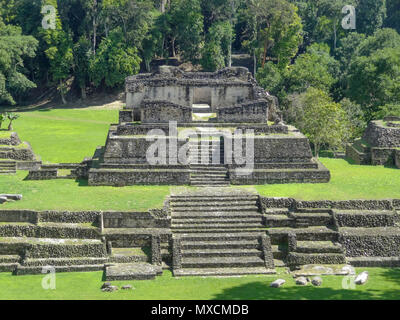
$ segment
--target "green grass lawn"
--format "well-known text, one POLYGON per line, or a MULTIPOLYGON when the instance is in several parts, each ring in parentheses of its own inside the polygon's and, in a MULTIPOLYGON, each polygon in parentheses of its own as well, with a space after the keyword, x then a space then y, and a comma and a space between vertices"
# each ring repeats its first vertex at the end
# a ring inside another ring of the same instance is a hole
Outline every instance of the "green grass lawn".
POLYGON ((367 166, 353 165, 344 160, 337 159, 321 158, 321 162, 331 171, 331 181, 326 184, 300 184, 270 185, 256 186, 257 191, 263 196, 276 197, 290 197, 303 200, 322 200, 320 199, 333 200, 364 199, 381 199, 400 198, 400 170, 396 168, 389 168, 381 166, 367 166))
MULTIPOLYGON (((28 172, 18 172, 17 176, 0 176, 0 189, 2 193, 21 193, 25 197, 22 201, 6 204, 1 208, 10 208, 45 210, 145 210, 152 208, 161 207, 165 198, 169 193, 169 186, 139 186, 118 188, 110 187, 88 187, 85 181, 62 180, 42 181, 24 181, 28 172)), ((15 128, 22 140, 30 142, 36 154, 40 155, 45 162, 81 162, 85 156, 92 155, 97 145, 104 145, 110 123, 117 122, 118 110, 96 110, 56 109, 47 111, 21 112, 21 118, 15 122, 15 128)), ((331 170, 332 182, 325 184, 292 184, 255 186, 256 190, 263 196, 276 197, 291 197, 304 200, 330 199, 335 200, 400 198, 400 170, 386 167, 364 166, 353 165, 344 160, 321 158, 322 162, 331 170)))
POLYGON ((44 162, 60 163, 71 162, 81 162, 85 157, 93 155, 97 146, 104 145, 108 132, 110 123, 118 123, 118 110, 87 110, 65 109, 54 109, 45 111, 23 112, 20 113, 21 117, 15 122, 14 127, 21 139, 30 143, 35 153, 40 156, 44 162))
POLYGON ((111 187, 87 187, 87 181, 62 180, 28 181, 23 180, 29 172, 21 171, 15 176, 0 176, 0 187, 1 193, 17 193, 23 195, 23 200, 4 204, 1 208, 6 209, 61 210, 69 210, 73 211, 84 210, 99 210, 146 211, 151 208, 158 208, 162 207, 165 198, 170 192, 169 186, 134 186, 121 188, 111 187))
POLYGON ((367 269, 358 269, 357 273, 368 269, 370 276, 370 280, 364 286, 358 286, 354 289, 342 289, 343 276, 329 276, 323 277, 323 285, 319 287, 308 286, 302 287, 295 285, 293 278, 282 269, 277 271, 281 274, 270 276, 252 276, 221 278, 204 278, 200 277, 174 278, 169 271, 164 272, 164 276, 148 281, 118 281, 112 284, 120 286, 130 283, 136 289, 127 291, 120 290, 113 293, 102 293, 101 289, 103 272, 83 273, 64 273, 56 274, 56 290, 44 290, 41 285, 44 275, 13 276, 8 273, 0 273, 0 299, 47 299, 60 300, 69 299, 73 300, 80 299, 90 300, 95 299, 115 299, 126 300, 130 299, 155 300, 190 300, 194 299, 207 300, 240 300, 245 299, 254 300, 313 299, 317 300, 356 299, 383 299, 398 300, 400 296, 400 269, 367 268, 367 269), (278 289, 270 288, 269 284, 279 277, 288 281, 283 287, 278 289))

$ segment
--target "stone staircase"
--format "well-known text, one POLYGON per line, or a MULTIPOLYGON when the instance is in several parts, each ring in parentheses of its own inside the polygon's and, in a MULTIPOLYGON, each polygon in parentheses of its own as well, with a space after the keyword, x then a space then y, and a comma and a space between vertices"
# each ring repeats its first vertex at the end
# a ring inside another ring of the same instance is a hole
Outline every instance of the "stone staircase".
POLYGON ((270 242, 264 231, 263 221, 257 203, 259 197, 251 195, 207 195, 191 196, 172 196, 170 201, 172 222, 171 228, 173 233, 173 271, 175 276, 229 276, 251 274, 265 274, 274 273, 274 268, 270 242))
POLYGON ((291 267, 296 266, 312 264, 344 264, 346 261, 344 250, 342 246, 338 241, 339 236, 338 232, 334 230, 332 213, 330 209, 306 208, 297 208, 293 209, 285 208, 268 208, 264 215, 265 223, 268 228, 268 233, 271 238, 275 265, 280 266, 287 265, 291 267))
POLYGON ((227 186, 230 184, 228 176, 228 170, 224 163, 224 146, 222 140, 217 137, 211 135, 209 136, 202 136, 201 139, 195 138, 191 138, 189 142, 190 146, 189 154, 191 174, 190 178, 192 186, 203 187, 222 187, 227 186))
POLYGON ((15 174, 17 170, 16 162, 14 161, 0 160, 0 175, 2 175, 15 174))
POLYGON ((96 224, 96 218, 88 218, 78 214, 69 216, 70 220, 66 221, 65 216, 54 214, 45 214, 38 216, 29 211, 17 211, 3 211, 0 215, 0 271, 9 271, 18 275, 25 274, 33 274, 42 273, 43 266, 51 266, 58 272, 89 271, 96 271, 103 270, 107 257, 106 246, 102 240, 96 224))

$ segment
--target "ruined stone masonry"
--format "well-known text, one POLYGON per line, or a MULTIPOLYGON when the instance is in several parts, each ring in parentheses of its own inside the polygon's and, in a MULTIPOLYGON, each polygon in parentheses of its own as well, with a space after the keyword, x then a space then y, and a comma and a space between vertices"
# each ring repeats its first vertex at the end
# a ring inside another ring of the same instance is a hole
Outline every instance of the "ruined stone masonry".
POLYGON ((400 233, 398 216, 400 209, 400 200, 303 201, 287 198, 266 198, 244 189, 205 188, 191 192, 173 192, 165 201, 164 208, 145 212, 67 212, 20 210, 0 210, 0 272, 12 272, 17 275, 41 273, 44 266, 51 266, 58 272, 87 271, 105 271, 106 280, 151 279, 161 274, 163 268, 171 268, 175 276, 224 276, 254 274, 273 274, 276 267, 288 267, 293 271, 304 265, 342 265, 349 264, 356 267, 400 267, 400 233))
POLYGON ((387 117, 383 120, 379 121, 372 121, 369 125, 362 138, 355 141, 355 143, 347 146, 346 152, 346 156, 351 159, 357 164, 366 165, 393 165, 400 169, 400 117, 387 117))
POLYGON ((308 139, 294 127, 285 125, 282 121, 276 98, 269 95, 258 85, 246 68, 227 68, 214 73, 199 72, 187 73, 175 67, 162 66, 156 74, 140 74, 126 79, 127 107, 120 112, 120 123, 111 127, 105 147, 98 150, 95 164, 88 172, 89 185, 110 185, 114 186, 154 184, 212 186, 277 183, 315 183, 328 182, 331 174, 322 164, 313 158, 308 139), (148 139, 147 133, 162 130, 168 151, 175 141, 169 125, 172 121, 177 123, 177 132, 190 128, 195 135, 177 139, 177 150, 189 145, 187 152, 189 163, 172 162, 169 155, 164 163, 149 165, 146 153, 154 142, 148 139), (232 146, 246 150, 245 138, 236 144, 236 136, 228 137, 226 133, 236 132, 239 128, 243 132, 251 130, 254 143, 254 154, 250 169, 244 169, 244 174, 235 169, 244 167, 236 161, 230 161, 228 150, 232 151, 232 146), (206 121, 196 120, 196 116, 205 115, 212 117, 206 121))

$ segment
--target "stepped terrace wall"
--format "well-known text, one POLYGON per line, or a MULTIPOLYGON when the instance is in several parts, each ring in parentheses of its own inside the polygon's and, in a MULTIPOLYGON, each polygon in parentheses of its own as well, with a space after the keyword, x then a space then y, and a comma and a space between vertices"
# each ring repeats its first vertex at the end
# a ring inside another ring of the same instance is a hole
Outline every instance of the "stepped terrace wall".
POLYGON ((126 78, 127 106, 128 109, 138 108, 145 99, 160 100, 166 100, 173 103, 189 107, 196 103, 209 103, 214 111, 219 107, 238 104, 248 100, 254 100, 254 95, 253 84, 250 82, 251 76, 247 69, 243 68, 229 68, 213 73, 200 72, 198 73, 186 73, 178 68, 167 66, 162 66, 157 73, 151 74, 142 74, 126 78))
MULTIPOLYGON (((165 139, 166 150, 168 150, 170 144, 176 141, 173 137, 159 136, 120 136, 111 134, 106 145, 104 156, 104 163, 117 163, 124 164, 122 163, 139 164, 147 164, 148 162, 147 156, 149 151, 154 144, 156 139, 165 139)), ((188 144, 189 138, 184 139, 179 139, 177 142, 177 147, 179 151, 183 145, 188 144)), ((174 160, 169 158, 169 152, 166 152, 166 164, 174 160)))
POLYGON ((15 132, 4 132, 6 133, 0 132, 0 145, 5 145, 14 146, 19 145, 21 144, 21 140, 19 138, 17 133, 15 132))
POLYGON ((179 105, 168 101, 162 100, 144 100, 140 107, 141 113, 141 119, 142 123, 168 123, 171 121, 175 121, 179 123, 188 123, 192 121, 192 112, 191 108, 179 105))
POLYGON ((384 121, 372 121, 369 125, 363 137, 363 139, 369 143, 372 147, 389 148, 395 148, 400 147, 400 128, 392 128, 385 126, 384 121))
POLYGON ((256 100, 258 101, 244 103, 240 105, 233 106, 220 108, 217 109, 217 117, 219 122, 244 123, 266 123, 268 120, 268 101, 264 100, 256 100))

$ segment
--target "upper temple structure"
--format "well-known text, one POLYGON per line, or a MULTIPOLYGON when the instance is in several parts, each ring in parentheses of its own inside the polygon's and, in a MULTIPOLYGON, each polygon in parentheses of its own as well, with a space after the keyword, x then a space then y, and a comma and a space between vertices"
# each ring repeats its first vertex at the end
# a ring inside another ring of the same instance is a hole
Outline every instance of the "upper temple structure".
POLYGON ((271 96, 260 87, 246 68, 227 68, 214 73, 198 72, 184 72, 177 67, 161 66, 156 74, 142 74, 126 78, 126 108, 120 112, 120 123, 111 127, 105 147, 98 149, 89 173, 89 185, 116 185, 114 186, 153 184, 206 186, 216 186, 303 182, 308 183, 328 182, 331 174, 323 165, 313 158, 308 139, 295 128, 283 123, 276 98, 271 96))

